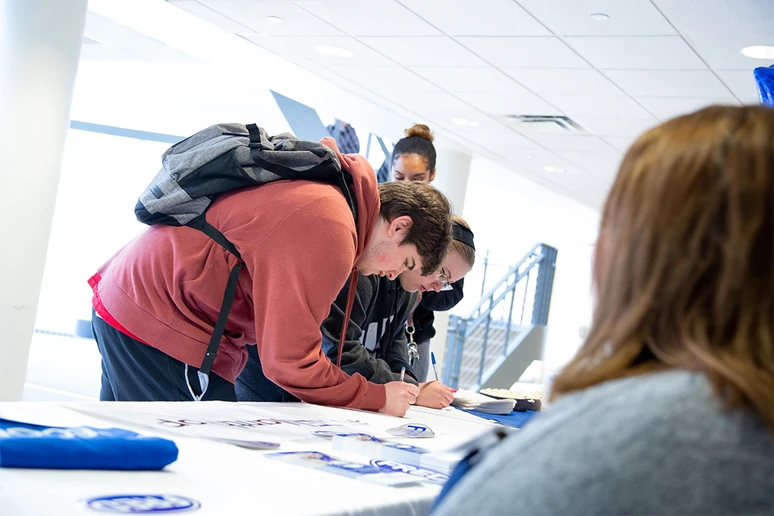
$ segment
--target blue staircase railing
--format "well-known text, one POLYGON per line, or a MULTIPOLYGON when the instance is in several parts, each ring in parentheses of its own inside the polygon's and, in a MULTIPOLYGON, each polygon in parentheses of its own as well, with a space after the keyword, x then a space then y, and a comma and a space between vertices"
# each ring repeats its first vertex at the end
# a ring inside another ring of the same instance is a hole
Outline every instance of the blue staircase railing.
POLYGON ((450 315, 443 373, 443 382, 453 388, 466 388, 483 385, 489 365, 514 350, 508 345, 531 325, 547 325, 557 254, 557 249, 539 242, 503 276, 465 317, 450 315), (525 326, 525 314, 528 321, 525 326))

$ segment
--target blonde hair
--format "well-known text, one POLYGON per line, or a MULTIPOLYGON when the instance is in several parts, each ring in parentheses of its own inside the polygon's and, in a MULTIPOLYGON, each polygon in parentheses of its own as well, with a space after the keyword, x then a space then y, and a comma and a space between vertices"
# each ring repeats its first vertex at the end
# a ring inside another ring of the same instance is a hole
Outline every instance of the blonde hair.
MULTIPOLYGON (((458 253, 463 257, 470 267, 473 267, 475 263, 475 250, 470 246, 453 238, 450 244, 450 250, 458 253)), ((469 224, 461 217, 457 215, 452 215, 452 223, 466 228, 470 230, 469 224)))
POLYGON ((598 301, 588 337, 575 357, 554 380, 553 391, 559 395, 622 377, 666 367, 706 373, 725 408, 752 408, 770 428, 774 428, 774 348, 773 342, 774 232, 774 110, 756 106, 736 107, 714 106, 669 121, 643 134, 627 152, 604 207, 594 272, 598 301))

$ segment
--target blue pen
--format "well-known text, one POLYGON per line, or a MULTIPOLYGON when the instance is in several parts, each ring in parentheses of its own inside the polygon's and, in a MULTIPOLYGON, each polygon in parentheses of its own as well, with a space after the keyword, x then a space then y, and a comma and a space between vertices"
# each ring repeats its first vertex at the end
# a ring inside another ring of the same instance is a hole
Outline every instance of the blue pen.
POLYGON ((401 367, 400 377, 400 381, 403 382, 405 377, 405 373, 406 367, 404 366, 401 367))
POLYGON ((435 379, 438 380, 438 375, 436 365, 436 360, 433 352, 431 352, 431 360, 432 366, 434 371, 435 379))

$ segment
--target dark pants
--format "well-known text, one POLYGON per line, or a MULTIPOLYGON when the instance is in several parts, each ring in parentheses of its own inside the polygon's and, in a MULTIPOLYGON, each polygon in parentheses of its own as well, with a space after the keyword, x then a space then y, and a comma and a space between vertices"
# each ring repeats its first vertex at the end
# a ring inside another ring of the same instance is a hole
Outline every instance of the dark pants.
POLYGON ((300 400, 275 384, 264 375, 257 350, 257 346, 250 345, 245 347, 248 351, 248 360, 245 367, 236 380, 235 385, 237 400, 241 401, 264 402, 297 402, 300 400))
MULTIPOLYGON (((93 312, 92 317, 92 328, 102 359, 102 379, 100 401, 192 401, 193 397, 186 383, 186 364, 175 359, 116 330, 93 312)), ((234 385, 214 373, 209 374, 209 386, 202 400, 236 401, 234 385)), ((189 366, 189 375, 195 378, 197 368, 189 366)))

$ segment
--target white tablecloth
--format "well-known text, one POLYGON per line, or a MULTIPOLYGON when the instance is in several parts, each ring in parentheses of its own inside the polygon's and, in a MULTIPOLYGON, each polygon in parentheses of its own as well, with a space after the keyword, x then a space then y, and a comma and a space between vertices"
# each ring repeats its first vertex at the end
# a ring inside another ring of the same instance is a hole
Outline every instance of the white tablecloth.
POLYGON ((313 450, 364 463, 368 458, 332 450, 331 441, 310 436, 312 430, 343 427, 388 438, 384 430, 412 422, 426 424, 437 434, 431 439, 395 439, 402 442, 434 450, 445 450, 490 430, 492 424, 453 409, 437 410, 413 407, 404 419, 375 413, 303 404, 237 403, 206 402, 200 403, 64 403, 0 402, 0 418, 54 426, 118 427, 173 439, 179 447, 179 459, 160 472, 15 469, 0 468, 0 515, 7 516, 106 514, 90 510, 85 501, 98 497, 118 495, 174 495, 196 500, 201 506, 193 514, 226 516, 231 515, 339 514, 356 515, 398 514, 403 515, 426 515, 441 486, 425 484, 408 487, 385 487, 266 458, 263 451, 251 450, 210 440, 214 438, 250 439, 282 443, 279 451, 313 450))

